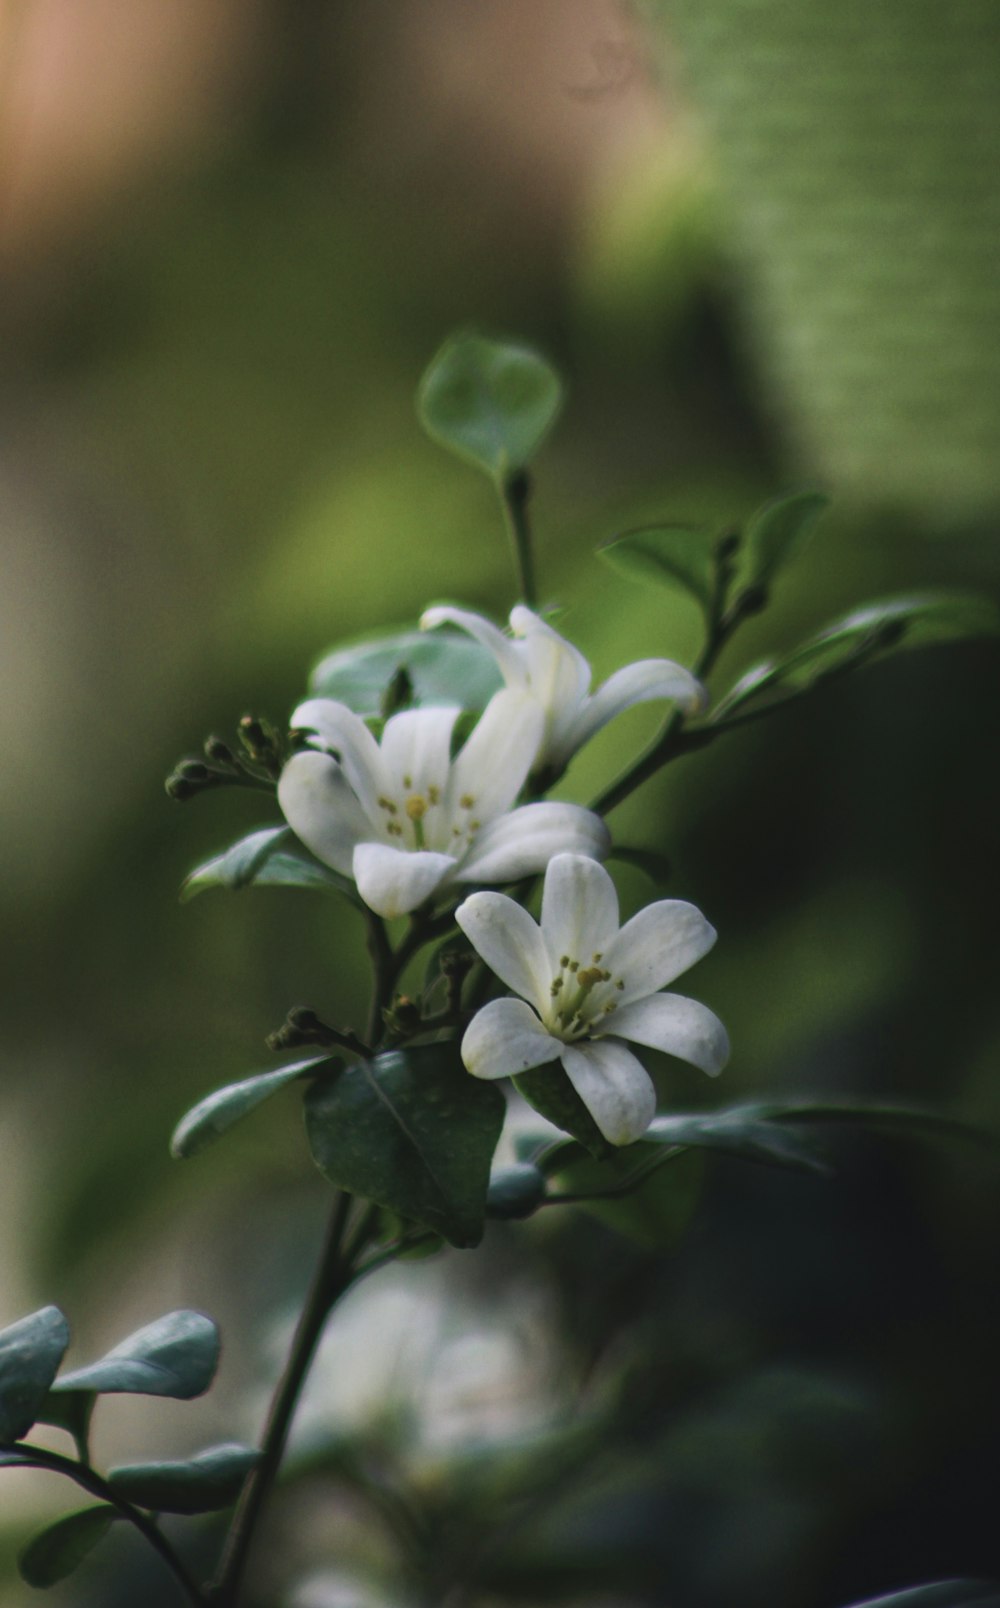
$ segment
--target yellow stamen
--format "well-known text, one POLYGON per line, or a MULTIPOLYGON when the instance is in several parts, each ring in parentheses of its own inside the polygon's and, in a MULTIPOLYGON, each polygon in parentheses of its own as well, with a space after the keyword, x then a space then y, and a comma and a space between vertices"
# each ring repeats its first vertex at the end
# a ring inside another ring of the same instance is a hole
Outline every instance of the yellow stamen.
POLYGON ((405 808, 407 816, 414 822, 420 821, 425 814, 428 806, 426 801, 421 795, 411 795, 406 801, 405 808))
POLYGON ((471 794, 466 793, 461 796, 459 801, 461 808, 468 810, 474 806, 475 800, 471 794))

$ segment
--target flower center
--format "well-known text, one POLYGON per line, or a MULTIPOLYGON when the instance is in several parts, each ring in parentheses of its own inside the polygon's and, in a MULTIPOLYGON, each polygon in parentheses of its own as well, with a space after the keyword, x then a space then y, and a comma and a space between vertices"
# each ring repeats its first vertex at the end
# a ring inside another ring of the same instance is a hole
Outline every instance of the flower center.
POLYGON ((560 969, 550 986, 551 1004, 546 1025, 553 1034, 565 1042, 574 1042, 603 1029, 607 1020, 617 1008, 616 994, 625 988, 624 978, 614 978, 611 972, 599 964, 603 956, 597 951, 586 966, 580 960, 567 954, 560 958, 560 969))

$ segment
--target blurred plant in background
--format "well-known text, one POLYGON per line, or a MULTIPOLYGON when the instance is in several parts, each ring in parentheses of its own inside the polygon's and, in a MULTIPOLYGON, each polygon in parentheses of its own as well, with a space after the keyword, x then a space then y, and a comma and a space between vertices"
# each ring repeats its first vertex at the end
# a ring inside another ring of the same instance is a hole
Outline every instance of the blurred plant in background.
MULTIPOLYGON (((983 8, 896 18, 885 0, 834 23, 777 3, 757 9, 755 39, 774 49, 765 73, 729 7, 712 8, 710 47, 687 8, 431 3, 363 16, 314 7, 129 8, 28 4, 5 11, 4 417, 5 901, 8 926, 4 1322, 58 1295, 84 1358, 174 1306, 211 1310, 229 1338, 218 1391, 197 1409, 102 1410, 97 1442, 105 1464, 257 1433, 247 1393, 271 1375, 271 1327, 299 1300, 325 1186, 303 1176, 295 1119, 284 1107, 239 1129, 211 1172, 169 1162, 162 1136, 215 1078, 238 1077, 294 997, 326 1001, 335 1020, 360 987, 356 934, 333 946, 323 902, 275 888, 259 923, 222 899, 173 909, 171 891, 191 858, 262 822, 255 798, 208 799, 184 831, 157 801, 162 758, 250 706, 279 721, 300 695, 301 665, 336 642, 446 595, 496 614, 506 568, 486 487, 442 462, 413 428, 409 396, 429 354, 456 321, 525 331, 570 377, 573 405, 537 476, 542 598, 573 603, 556 624, 585 650, 598 683, 626 659, 696 655, 698 610, 682 596, 633 587, 583 558, 596 540, 680 521, 722 529, 781 484, 829 480, 837 496, 806 567, 791 568, 766 619, 750 618, 722 663, 723 687, 764 655, 779 657, 859 598, 948 587, 996 594, 996 455, 986 450, 994 304, 978 265, 994 252, 996 100, 981 93, 997 25, 983 8), (869 209, 853 249, 832 200, 834 181, 869 209), (844 252, 866 283, 825 340, 805 341, 843 306, 844 252), (885 210, 915 195, 936 255, 885 210), (753 236, 744 216, 781 185, 781 218, 753 236), (919 441, 902 451, 898 396, 920 415, 919 441), (806 239, 815 270, 778 293, 806 239), (920 149, 952 165, 918 184, 920 149), (770 146, 749 132, 765 111, 778 130, 770 146), (878 343, 890 297, 895 344, 878 343)), ((487 1318, 501 1291, 540 1290, 548 1352, 565 1378, 625 1372, 625 1404, 590 1473, 510 1540, 494 1589, 699 1605, 787 1601, 827 1608, 906 1580, 998 1572, 989 1480, 997 1437, 996 1169, 976 1158, 838 1138, 838 1183, 686 1158, 677 1197, 632 1245, 571 1211, 491 1232, 481 1272, 456 1253, 439 1276, 487 1318)), ((986 741, 998 686, 994 652, 975 643, 893 658, 677 765, 616 814, 615 837, 634 841, 652 809, 674 896, 695 898, 727 937, 703 976, 740 1048, 724 1096, 923 1098, 996 1126, 994 961, 996 771, 986 741)), ((273 1521, 312 1546, 320 1601, 335 1548, 378 1575, 378 1542, 329 1474, 314 1505, 283 1498, 273 1521)), ((573 790, 592 797, 656 728, 655 709, 611 724, 576 761, 573 790)), ((112 1578, 76 1576, 63 1601, 132 1602, 162 1589, 118 1534, 112 1578)), ((57 1492, 5 1477, 9 1559, 57 1492)), ((649 897, 638 866, 615 869, 632 905, 649 897)))

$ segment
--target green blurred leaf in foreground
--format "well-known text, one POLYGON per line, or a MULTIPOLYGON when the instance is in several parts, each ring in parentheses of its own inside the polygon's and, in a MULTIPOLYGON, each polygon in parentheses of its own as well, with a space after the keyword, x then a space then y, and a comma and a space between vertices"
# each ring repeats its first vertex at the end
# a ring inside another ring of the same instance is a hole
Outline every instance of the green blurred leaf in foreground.
POLYGON ((9 1445, 23 1437, 36 1421, 69 1344, 69 1329, 63 1313, 56 1306, 48 1306, 0 1331, 0 1445, 9 1445))
POLYGON ((389 1051, 369 1061, 345 1067, 335 1080, 315 1084, 306 1097, 306 1121, 310 1147, 318 1167, 334 1184, 442 1233, 454 1246, 473 1247, 482 1237, 491 1160, 503 1123, 506 1102, 495 1086, 469 1077, 461 1063, 456 1043, 447 1043, 389 1051))
POLYGON ((556 372, 539 354, 521 343, 494 341, 470 332, 453 335, 436 354, 423 377, 418 392, 418 414, 426 430, 437 441, 500 482, 528 466, 557 417, 562 403, 562 385, 556 372))
POLYGON ((457 633, 428 633, 412 631, 370 636, 337 648, 321 660, 310 676, 310 696, 336 699, 363 717, 377 717, 385 713, 386 693, 405 676, 408 707, 421 707, 456 704, 469 711, 480 712, 502 683, 497 664, 487 649, 468 636, 457 633))
POLYGON ((217 1327, 211 1319, 197 1311, 179 1310, 166 1315, 130 1335, 98 1361, 62 1376, 53 1387, 54 1392, 82 1390, 104 1393, 133 1393, 187 1400, 202 1394, 210 1386, 218 1364, 220 1344, 217 1327))

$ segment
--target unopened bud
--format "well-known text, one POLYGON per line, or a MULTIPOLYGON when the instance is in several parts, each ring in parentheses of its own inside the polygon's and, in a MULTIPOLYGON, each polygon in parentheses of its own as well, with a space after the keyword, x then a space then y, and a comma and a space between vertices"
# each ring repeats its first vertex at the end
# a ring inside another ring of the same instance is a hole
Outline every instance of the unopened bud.
POLYGON ((338 1042, 338 1035, 317 1017, 315 1012, 306 1007, 295 1007, 290 1010, 282 1027, 269 1035, 266 1040, 267 1046, 273 1053, 307 1044, 331 1045, 338 1042))
POLYGON ((251 760, 261 765, 273 775, 277 775, 281 766, 281 743, 277 733, 270 723, 262 718, 248 714, 240 719, 238 730, 240 739, 251 760))
POLYGON ((214 735, 207 738, 204 744, 204 752, 207 759, 215 764, 235 768, 236 764, 235 756, 229 746, 220 738, 214 735))
POLYGON ((199 790, 198 785, 187 780, 176 771, 167 777, 164 786, 169 797, 175 801, 182 802, 186 801, 195 795, 199 790))

